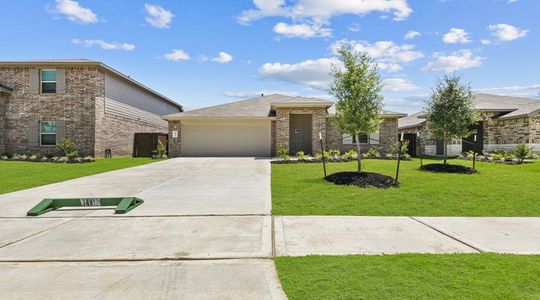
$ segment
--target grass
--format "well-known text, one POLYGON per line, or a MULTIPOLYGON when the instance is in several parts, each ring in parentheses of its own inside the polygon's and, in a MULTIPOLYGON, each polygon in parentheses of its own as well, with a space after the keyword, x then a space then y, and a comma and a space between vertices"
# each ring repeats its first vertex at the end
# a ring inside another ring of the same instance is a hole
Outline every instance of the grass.
POLYGON ((156 161, 149 158, 116 158, 112 159, 98 159, 92 163, 73 164, 59 163, 26 162, 8 161, 0 161, 0 194, 26 189, 67 180, 85 176, 92 175, 109 171, 131 167, 150 163, 156 161))
MULTIPOLYGON (((457 174, 439 174, 419 170, 419 160, 401 162, 400 188, 380 189, 372 188, 362 189, 355 186, 340 186, 323 181, 322 164, 298 164, 272 165, 272 199, 274 215, 349 215, 402 216, 540 216, 540 186, 538 185, 540 177, 540 162, 530 163, 522 165, 507 165, 491 163, 477 163, 478 173, 473 175, 457 174)), ((391 176, 395 176, 396 162, 385 160, 364 160, 365 171, 382 173, 391 176)), ((356 171, 356 162, 348 163, 327 163, 328 175, 340 171, 356 171)), ((470 161, 452 160, 449 163, 471 165, 470 161)), ((437 161, 430 159, 423 162, 430 163, 437 161)))
POLYGON ((527 255, 469 254, 434 255, 424 254, 401 254, 399 255, 373 256, 326 256, 296 257, 279 257, 275 259, 280 281, 289 299, 494 299, 540 299, 540 256, 527 255))

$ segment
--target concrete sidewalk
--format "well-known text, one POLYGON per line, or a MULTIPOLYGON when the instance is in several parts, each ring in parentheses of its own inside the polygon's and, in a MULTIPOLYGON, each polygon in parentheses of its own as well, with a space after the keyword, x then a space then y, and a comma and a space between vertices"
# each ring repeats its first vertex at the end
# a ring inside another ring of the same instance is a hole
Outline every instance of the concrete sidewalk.
POLYGON ((522 254, 540 254, 540 218, 438 217, 365 217, 343 216, 293 216, 289 217, 275 217, 275 233, 276 255, 282 256, 330 255, 369 254, 424 253, 444 254, 449 253, 473 253, 488 252, 522 254))

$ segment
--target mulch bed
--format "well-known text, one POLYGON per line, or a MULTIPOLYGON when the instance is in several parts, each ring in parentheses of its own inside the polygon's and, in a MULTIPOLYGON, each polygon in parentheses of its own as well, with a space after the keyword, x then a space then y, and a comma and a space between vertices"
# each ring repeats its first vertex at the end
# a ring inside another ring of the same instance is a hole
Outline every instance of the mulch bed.
POLYGON ((325 178, 326 181, 331 182, 338 185, 356 185, 359 187, 365 188, 371 186, 379 188, 399 187, 399 183, 393 178, 382 174, 366 172, 339 172, 330 175, 325 178))
POLYGON ((476 172, 476 170, 475 170, 470 167, 460 165, 442 164, 426 164, 428 165, 424 165, 420 168, 423 170, 440 173, 449 173, 468 174, 472 174, 476 172))

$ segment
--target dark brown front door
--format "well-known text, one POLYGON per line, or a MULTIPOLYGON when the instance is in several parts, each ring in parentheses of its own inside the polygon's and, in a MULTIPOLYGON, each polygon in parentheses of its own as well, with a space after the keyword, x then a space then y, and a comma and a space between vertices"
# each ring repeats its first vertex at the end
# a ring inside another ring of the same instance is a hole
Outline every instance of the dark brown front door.
POLYGON ((483 122, 478 122, 478 123, 470 128, 475 133, 470 136, 463 139, 462 146, 462 152, 467 152, 471 150, 477 153, 482 153, 483 151, 483 122), (476 134, 476 142, 474 141, 474 137, 476 134))
POLYGON ((417 135, 415 134, 404 134, 404 140, 410 141, 409 142, 407 152, 410 156, 414 157, 417 155, 416 150, 417 144, 416 146, 416 141, 417 135))
POLYGON ((290 114, 289 135, 289 141, 290 145, 289 150, 290 155, 296 155, 296 152, 303 151, 307 154, 312 154, 312 114, 290 114))

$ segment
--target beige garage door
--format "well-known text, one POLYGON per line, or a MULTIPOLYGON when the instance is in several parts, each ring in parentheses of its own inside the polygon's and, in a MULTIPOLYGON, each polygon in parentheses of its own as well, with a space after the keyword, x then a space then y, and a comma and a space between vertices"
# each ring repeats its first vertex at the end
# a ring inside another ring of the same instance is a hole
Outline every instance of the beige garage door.
POLYGON ((182 152, 183 156, 251 156, 266 157, 270 156, 271 132, 269 120, 251 120, 237 121, 215 120, 182 120, 181 140, 182 152))

